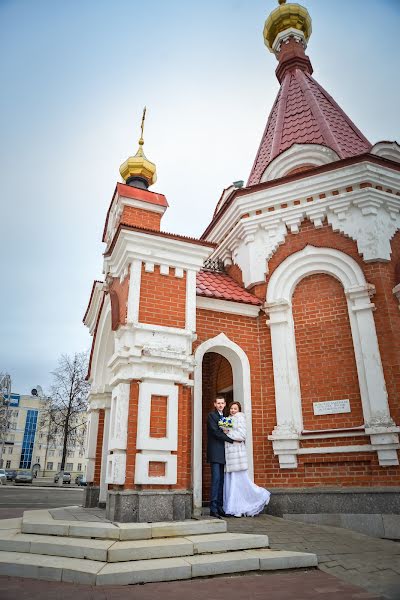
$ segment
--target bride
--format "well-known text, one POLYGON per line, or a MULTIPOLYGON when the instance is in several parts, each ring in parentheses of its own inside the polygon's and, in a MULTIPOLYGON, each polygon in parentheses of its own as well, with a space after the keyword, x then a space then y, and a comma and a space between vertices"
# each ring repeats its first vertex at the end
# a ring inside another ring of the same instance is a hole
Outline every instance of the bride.
POLYGON ((254 484, 249 477, 248 472, 247 454, 245 445, 246 435, 246 421, 244 413, 241 412, 241 403, 233 401, 229 406, 229 413, 232 418, 233 427, 223 431, 233 440, 243 442, 234 444, 225 442, 226 469, 224 481, 224 497, 223 504, 224 512, 228 515, 234 515, 235 517, 248 516, 254 516, 261 512, 268 503, 270 498, 270 492, 254 484))

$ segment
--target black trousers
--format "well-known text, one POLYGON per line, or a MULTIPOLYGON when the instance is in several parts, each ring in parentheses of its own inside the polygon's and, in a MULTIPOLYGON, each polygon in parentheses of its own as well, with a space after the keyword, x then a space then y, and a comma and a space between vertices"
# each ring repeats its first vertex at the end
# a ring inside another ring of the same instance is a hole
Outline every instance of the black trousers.
POLYGON ((220 513, 223 509, 223 496, 224 474, 224 469, 225 465, 218 463, 210 463, 211 471, 211 492, 210 497, 210 512, 215 513, 220 513))

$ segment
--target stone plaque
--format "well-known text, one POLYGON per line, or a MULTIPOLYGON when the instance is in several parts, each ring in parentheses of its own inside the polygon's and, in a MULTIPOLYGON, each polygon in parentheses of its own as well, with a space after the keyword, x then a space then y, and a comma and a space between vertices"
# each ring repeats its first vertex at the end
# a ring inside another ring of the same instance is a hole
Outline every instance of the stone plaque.
POLYGON ((344 399, 342 400, 331 401, 317 402, 313 402, 313 407, 314 415, 332 414, 352 412, 351 411, 349 399, 344 399))

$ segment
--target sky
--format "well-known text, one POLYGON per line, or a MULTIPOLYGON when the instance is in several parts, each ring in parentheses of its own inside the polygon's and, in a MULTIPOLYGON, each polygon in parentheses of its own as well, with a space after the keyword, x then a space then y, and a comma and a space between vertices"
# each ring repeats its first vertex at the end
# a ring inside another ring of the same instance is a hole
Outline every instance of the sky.
MULTIPOLYGON (((235 180, 247 180, 268 115, 279 88, 275 75, 276 59, 264 46, 262 34, 265 18, 277 5, 277 0, 155 0, 148 2, 133 0, 0 0, 0 204, 1 293, 0 298, 0 370, 11 373, 14 393, 27 393, 39 383, 47 393, 59 356, 89 349, 92 341, 82 321, 94 279, 102 279, 102 232, 106 214, 119 174, 119 165, 136 152, 142 108, 147 105, 144 153, 157 165, 158 181, 151 189, 165 194, 170 206, 162 221, 162 230, 199 237, 207 225, 222 191, 235 180)), ((400 25, 400 0, 303 0, 312 18, 313 32, 307 49, 318 81, 330 93, 371 142, 400 139, 399 97, 400 93, 398 32, 400 25)))

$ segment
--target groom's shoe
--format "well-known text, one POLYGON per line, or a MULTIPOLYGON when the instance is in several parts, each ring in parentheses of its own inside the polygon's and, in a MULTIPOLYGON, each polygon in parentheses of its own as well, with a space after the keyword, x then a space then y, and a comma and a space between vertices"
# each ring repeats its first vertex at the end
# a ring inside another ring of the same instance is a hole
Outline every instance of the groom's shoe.
POLYGON ((221 510, 219 512, 220 517, 225 518, 227 518, 231 516, 231 515, 226 514, 225 511, 221 510))
POLYGON ((214 512, 210 512, 210 517, 213 517, 218 519, 222 519, 222 518, 218 513, 214 512))

